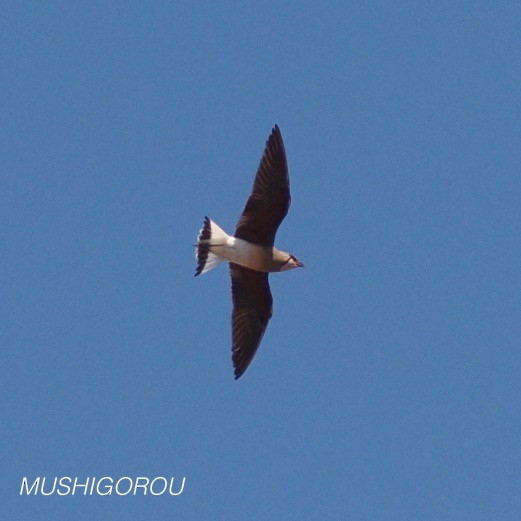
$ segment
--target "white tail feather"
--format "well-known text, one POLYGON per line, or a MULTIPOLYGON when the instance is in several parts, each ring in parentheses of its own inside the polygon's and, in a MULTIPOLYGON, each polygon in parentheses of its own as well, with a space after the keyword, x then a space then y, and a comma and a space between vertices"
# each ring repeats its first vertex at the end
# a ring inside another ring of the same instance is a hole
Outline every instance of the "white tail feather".
MULTIPOLYGON (((206 244, 209 244, 211 246, 215 246, 224 245, 229 237, 228 234, 213 221, 210 219, 208 219, 210 224, 210 237, 206 244)), ((202 238, 201 242, 206 243, 202 238)), ((204 228, 200 232, 200 236, 204 229, 204 228)))
POLYGON ((197 240, 197 246, 195 251, 195 255, 198 263, 196 271, 196 276, 207 272, 225 260, 225 259, 216 254, 210 250, 211 246, 218 246, 226 244, 229 237, 218 225, 207 217, 205 217, 204 224, 199 233, 197 240))
POLYGON ((222 258, 215 254, 210 251, 211 252, 208 252, 207 258, 203 268, 200 273, 200 274, 204 274, 206 273, 221 263, 225 261, 226 260, 222 258))

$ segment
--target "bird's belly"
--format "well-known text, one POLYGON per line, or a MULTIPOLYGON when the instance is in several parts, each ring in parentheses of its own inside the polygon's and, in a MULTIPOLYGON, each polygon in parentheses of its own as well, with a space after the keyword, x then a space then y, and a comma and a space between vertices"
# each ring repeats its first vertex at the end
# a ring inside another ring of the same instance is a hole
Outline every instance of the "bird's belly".
POLYGON ((254 270, 267 272, 271 271, 272 259, 272 248, 268 248, 233 237, 229 237, 225 245, 211 246, 211 251, 217 255, 229 261, 254 270))

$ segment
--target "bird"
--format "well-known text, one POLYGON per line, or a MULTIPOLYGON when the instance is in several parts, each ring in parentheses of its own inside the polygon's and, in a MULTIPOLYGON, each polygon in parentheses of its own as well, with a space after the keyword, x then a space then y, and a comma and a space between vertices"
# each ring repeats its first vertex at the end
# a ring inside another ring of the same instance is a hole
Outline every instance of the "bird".
POLYGON ((268 279, 269 273, 286 271, 305 266, 293 254, 277 249, 274 245, 277 229, 288 212, 291 200, 289 177, 285 148, 279 127, 275 124, 266 143, 255 178, 252 191, 248 198, 233 235, 228 234, 210 218, 205 217, 203 226, 198 234, 195 253, 197 264, 195 276, 204 274, 222 262, 228 261, 230 268, 233 308, 232 315, 232 361, 236 380, 242 376, 250 364, 260 344, 273 312, 273 300, 268 279))

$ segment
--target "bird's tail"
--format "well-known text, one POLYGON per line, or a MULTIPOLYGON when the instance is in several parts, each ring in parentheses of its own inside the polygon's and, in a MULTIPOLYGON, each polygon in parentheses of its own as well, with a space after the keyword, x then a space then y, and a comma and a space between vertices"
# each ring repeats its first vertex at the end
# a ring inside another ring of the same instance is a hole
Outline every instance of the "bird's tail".
POLYGON ((211 250, 211 246, 217 246, 225 244, 229 236, 217 224, 207 217, 205 217, 204 223, 197 238, 197 243, 195 252, 195 256, 197 261, 197 266, 195 276, 206 273, 207 272, 225 260, 211 250))

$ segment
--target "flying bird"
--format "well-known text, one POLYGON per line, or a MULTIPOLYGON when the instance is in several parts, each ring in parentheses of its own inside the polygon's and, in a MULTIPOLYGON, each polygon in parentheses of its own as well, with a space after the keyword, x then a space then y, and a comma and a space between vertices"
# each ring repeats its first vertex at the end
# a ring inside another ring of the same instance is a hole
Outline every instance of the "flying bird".
POLYGON ((233 236, 228 234, 209 218, 205 217, 204 224, 198 235, 196 249, 197 268, 195 275, 204 274, 223 261, 229 261, 232 286, 233 311, 232 316, 232 360, 236 380, 243 375, 255 355, 272 314, 272 298, 268 278, 269 273, 290 270, 304 265, 293 255, 277 249, 274 245, 275 235, 290 206, 290 196, 289 177, 285 150, 280 129, 275 125, 267 141, 255 178, 252 192, 248 199, 233 236))

